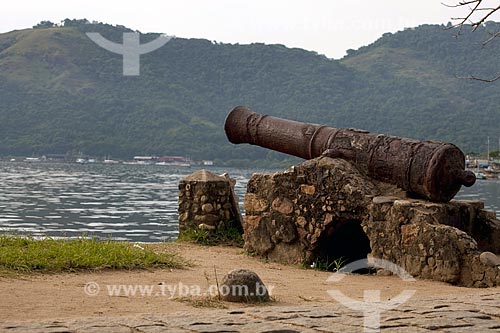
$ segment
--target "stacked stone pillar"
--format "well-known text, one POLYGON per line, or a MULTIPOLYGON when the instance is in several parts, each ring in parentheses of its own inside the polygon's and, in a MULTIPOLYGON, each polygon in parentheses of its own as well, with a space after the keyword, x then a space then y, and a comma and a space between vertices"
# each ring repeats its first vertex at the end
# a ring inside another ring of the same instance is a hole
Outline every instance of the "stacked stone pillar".
POLYGON ((227 175, 219 176, 212 173, 206 170, 200 170, 182 179, 179 184, 179 204, 178 208, 179 218, 179 231, 181 235, 184 230, 191 228, 199 228, 214 231, 223 226, 235 226, 241 229, 241 217, 239 213, 237 200, 233 190, 234 182, 227 175))

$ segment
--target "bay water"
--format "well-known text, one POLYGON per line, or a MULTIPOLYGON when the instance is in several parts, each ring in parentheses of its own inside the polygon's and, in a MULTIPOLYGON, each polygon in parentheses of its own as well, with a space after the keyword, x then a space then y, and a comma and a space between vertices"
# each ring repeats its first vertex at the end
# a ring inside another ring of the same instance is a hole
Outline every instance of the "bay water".
MULTIPOLYGON (((178 184, 181 179, 203 167, 184 167, 149 165, 44 163, 8 162, 0 162, 0 233, 14 233, 24 235, 60 237, 78 237, 85 235, 91 237, 108 238, 138 242, 154 242, 175 240, 178 234, 178 184)), ((487 209, 495 211, 500 216, 500 180, 479 180, 473 187, 464 189, 457 195, 456 199, 480 200, 484 201, 487 209)), ((247 183, 253 172, 269 172, 274 170, 268 170, 208 167, 208 170, 216 174, 227 173, 236 180, 235 190, 242 205, 247 183)))

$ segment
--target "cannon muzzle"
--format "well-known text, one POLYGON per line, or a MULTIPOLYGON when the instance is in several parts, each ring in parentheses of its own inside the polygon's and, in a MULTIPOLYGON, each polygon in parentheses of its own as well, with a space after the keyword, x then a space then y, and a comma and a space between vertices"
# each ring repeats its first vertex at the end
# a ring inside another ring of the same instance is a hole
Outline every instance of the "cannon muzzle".
POLYGON ((461 185, 472 186, 475 182, 475 175, 469 171, 465 171, 465 157, 461 150, 453 144, 430 141, 422 141, 370 133, 366 131, 351 129, 333 128, 322 125, 303 123, 255 113, 242 106, 238 106, 228 114, 224 127, 229 141, 236 144, 248 143, 306 159, 312 159, 323 155, 345 159, 353 163, 360 172, 374 179, 393 184, 409 192, 433 201, 446 202, 452 199, 460 189, 461 185))

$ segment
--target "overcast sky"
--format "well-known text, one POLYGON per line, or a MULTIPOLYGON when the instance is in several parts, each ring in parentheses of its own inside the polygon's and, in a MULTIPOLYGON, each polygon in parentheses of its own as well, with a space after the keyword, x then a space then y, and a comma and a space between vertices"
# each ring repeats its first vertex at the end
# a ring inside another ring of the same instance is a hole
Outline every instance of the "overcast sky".
MULTIPOLYGON (((119 24, 143 32, 159 32, 186 38, 204 38, 220 42, 239 43, 263 42, 269 44, 283 44, 289 47, 298 47, 324 54, 331 58, 341 58, 347 49, 356 49, 374 41, 386 32, 393 32, 426 23, 447 23, 451 17, 461 16, 459 11, 443 6, 440 0, 348 0, 245 0, 175 0, 157 1, 145 0, 132 2, 96 0, 20 0, 12 1, 2 2, 2 10, 0 14, 0 32, 28 28, 43 20, 58 22, 66 18, 85 18, 115 25, 119 24)), ((454 4, 460 0, 442 0, 454 4)))

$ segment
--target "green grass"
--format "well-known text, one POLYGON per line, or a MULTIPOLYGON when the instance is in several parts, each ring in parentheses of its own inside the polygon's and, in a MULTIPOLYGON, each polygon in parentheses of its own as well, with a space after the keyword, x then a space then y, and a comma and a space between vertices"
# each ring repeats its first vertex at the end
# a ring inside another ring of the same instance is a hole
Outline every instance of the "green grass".
POLYGON ((213 296, 206 296, 204 297, 188 297, 176 298, 175 300, 179 301, 180 302, 186 303, 196 308, 207 308, 226 309, 229 307, 228 306, 224 304, 224 302, 213 296))
POLYGON ((327 256, 325 260, 325 258, 317 258, 310 267, 320 271, 327 271, 338 272, 341 268, 347 264, 346 258, 342 257, 338 258, 334 260, 329 260, 327 256))
POLYGON ((72 240, 56 240, 48 237, 41 239, 30 237, 7 235, 0 235, 0 272, 7 273, 50 273, 105 270, 110 269, 123 269, 127 270, 153 268, 181 268, 187 264, 175 254, 164 253, 158 254, 146 248, 135 247, 130 243, 107 240, 104 241, 85 237, 72 240))
POLYGON ((181 231, 178 238, 178 241, 184 241, 196 243, 198 244, 211 246, 218 245, 224 245, 231 246, 242 247, 244 243, 242 235, 242 231, 238 228, 230 225, 221 225, 219 228, 213 231, 197 227, 198 226, 188 227, 181 231))

